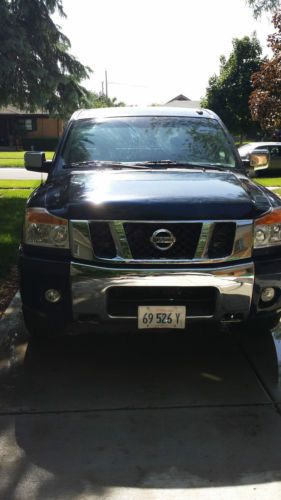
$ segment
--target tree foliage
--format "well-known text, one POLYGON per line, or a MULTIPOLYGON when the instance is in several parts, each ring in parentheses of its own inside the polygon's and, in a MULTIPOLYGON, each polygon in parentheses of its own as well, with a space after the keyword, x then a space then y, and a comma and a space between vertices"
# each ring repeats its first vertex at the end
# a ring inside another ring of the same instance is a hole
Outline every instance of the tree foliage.
POLYGON ((263 12, 276 12, 281 7, 281 3, 280 0, 246 0, 249 6, 252 8, 255 19, 256 18, 260 17, 263 12))
POLYGON ((116 97, 111 98, 102 93, 88 92, 88 94, 87 95, 83 101, 82 106, 85 108, 94 108, 115 107, 121 107, 126 106, 124 102, 119 101, 118 102, 116 97))
POLYGON ((223 56, 220 59, 220 70, 219 75, 215 75, 210 78, 205 97, 202 101, 203 106, 212 110, 218 114, 232 133, 243 135, 252 132, 256 128, 251 117, 248 104, 249 97, 253 89, 251 81, 251 75, 259 69, 261 62, 261 56, 262 50, 260 44, 255 35, 251 38, 247 37, 233 40, 233 49, 228 59, 223 56))
POLYGON ((252 79, 254 90, 250 97, 250 108, 253 119, 259 121, 262 128, 271 132, 281 128, 281 12, 273 17, 273 22, 276 32, 268 37, 268 45, 272 48, 273 56, 271 60, 266 60, 262 65, 260 71, 253 74, 252 79))
POLYGON ((37 108, 45 108, 51 113, 57 113, 62 116, 69 115, 74 109, 78 108, 82 99, 86 97, 87 91, 80 85, 81 81, 89 76, 90 69, 81 64, 74 56, 69 53, 70 42, 50 16, 56 11, 65 16, 61 0, 0 0, 0 105, 14 104, 22 109, 33 110, 37 108))

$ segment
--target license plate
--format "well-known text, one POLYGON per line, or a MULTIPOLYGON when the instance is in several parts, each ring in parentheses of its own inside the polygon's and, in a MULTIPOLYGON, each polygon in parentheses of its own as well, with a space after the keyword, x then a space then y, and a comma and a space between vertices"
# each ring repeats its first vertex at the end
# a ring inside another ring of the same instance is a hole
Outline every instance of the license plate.
POLYGON ((185 329, 186 311, 186 306, 138 306, 138 329, 160 328, 181 329, 185 329))

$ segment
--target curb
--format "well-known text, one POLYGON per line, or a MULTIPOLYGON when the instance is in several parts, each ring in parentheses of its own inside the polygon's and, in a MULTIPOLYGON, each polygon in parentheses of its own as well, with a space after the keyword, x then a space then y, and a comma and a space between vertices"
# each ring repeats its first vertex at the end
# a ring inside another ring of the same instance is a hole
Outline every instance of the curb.
POLYGON ((23 322, 21 306, 21 300, 19 290, 14 296, 9 305, 5 311, 0 321, 0 347, 12 334, 14 335, 23 328, 23 322))

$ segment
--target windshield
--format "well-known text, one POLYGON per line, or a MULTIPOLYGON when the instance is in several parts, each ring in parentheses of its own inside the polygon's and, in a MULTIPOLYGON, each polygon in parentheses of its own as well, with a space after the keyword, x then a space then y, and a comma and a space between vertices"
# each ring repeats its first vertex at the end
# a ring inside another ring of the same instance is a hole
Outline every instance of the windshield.
POLYGON ((70 165, 74 163, 91 162, 116 162, 120 163, 153 162, 163 162, 168 161, 178 163, 214 165, 228 167, 235 167, 236 161, 232 148, 224 131, 217 121, 209 118, 169 117, 125 117, 101 119, 88 119, 75 121, 69 133, 62 155, 65 165, 70 165))

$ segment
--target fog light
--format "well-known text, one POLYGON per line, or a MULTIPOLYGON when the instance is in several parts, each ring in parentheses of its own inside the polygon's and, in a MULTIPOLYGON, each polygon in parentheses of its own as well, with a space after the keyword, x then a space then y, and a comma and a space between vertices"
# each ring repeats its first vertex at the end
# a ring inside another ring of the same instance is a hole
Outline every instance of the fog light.
POLYGON ((264 302, 270 302, 274 299, 275 295, 275 289, 271 287, 268 287, 263 289, 261 295, 261 300, 264 302))
POLYGON ((45 298, 48 302, 55 303, 59 302, 61 298, 61 295, 59 291, 55 289, 50 289, 45 292, 45 298))

